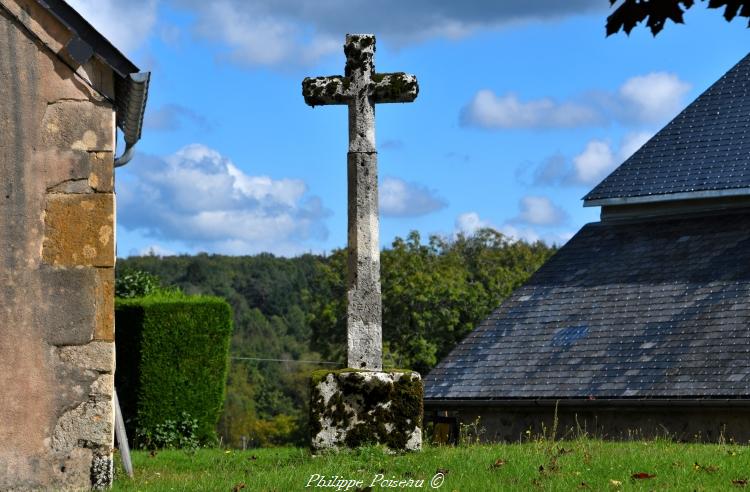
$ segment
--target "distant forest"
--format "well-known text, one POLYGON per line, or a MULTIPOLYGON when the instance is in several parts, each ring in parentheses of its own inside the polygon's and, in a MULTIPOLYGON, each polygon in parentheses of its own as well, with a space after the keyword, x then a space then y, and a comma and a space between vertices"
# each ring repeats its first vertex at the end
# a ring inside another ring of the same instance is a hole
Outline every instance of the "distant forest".
MULTIPOLYGON (((234 310, 234 329, 226 398, 218 431, 226 445, 241 446, 244 439, 248 446, 303 444, 307 434, 308 376, 313 369, 346 367, 346 249, 339 249, 326 256, 308 254, 293 258, 276 257, 270 254, 250 256, 228 256, 204 254, 160 257, 146 256, 118 259, 117 274, 138 270, 156 275, 165 287, 176 286, 188 294, 208 294, 224 297, 234 310)), ((381 255, 383 311, 384 366, 415 369, 424 375, 480 322, 554 253, 556 249, 541 242, 531 243, 510 241, 494 229, 481 229, 472 235, 447 238, 432 236, 424 243, 416 231, 404 239, 398 237, 381 255)))

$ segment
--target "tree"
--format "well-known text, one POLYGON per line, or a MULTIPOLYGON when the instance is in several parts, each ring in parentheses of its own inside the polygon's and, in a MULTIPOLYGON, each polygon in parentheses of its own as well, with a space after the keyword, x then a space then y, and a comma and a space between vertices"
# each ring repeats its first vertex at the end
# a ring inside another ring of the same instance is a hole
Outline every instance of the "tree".
MULTIPOLYGON (((617 33, 622 29, 627 35, 639 23, 645 20, 653 35, 656 36, 663 28, 668 19, 679 24, 684 24, 683 13, 694 5, 694 0, 625 0, 607 19, 606 28, 607 36, 617 33)), ((724 18, 729 22, 737 16, 750 18, 750 0, 708 0, 708 8, 713 9, 724 8, 724 18)), ((610 0, 610 5, 612 6, 619 0, 610 0)))

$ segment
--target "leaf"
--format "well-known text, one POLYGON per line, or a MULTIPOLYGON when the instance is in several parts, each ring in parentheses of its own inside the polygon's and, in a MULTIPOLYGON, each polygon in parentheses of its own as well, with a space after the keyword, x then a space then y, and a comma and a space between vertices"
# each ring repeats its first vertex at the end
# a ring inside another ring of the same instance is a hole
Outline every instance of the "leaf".
POLYGON ((503 459, 497 459, 491 466, 491 468, 496 468, 494 469, 500 468, 506 464, 506 461, 503 459))
POLYGON ((622 482, 618 480, 616 480, 610 479, 610 484, 615 487, 620 487, 622 484, 622 482))
POLYGON ((697 471, 703 471, 707 473, 714 473, 718 471, 719 470, 718 466, 714 465, 707 465, 709 466, 702 465, 698 464, 700 463, 695 462, 693 466, 693 469, 697 471))
POLYGON ((650 479, 656 477, 656 474, 651 474, 644 472, 638 472, 631 475, 631 478, 635 480, 648 479, 650 479))
POLYGON ((439 473, 445 475, 447 475, 449 472, 449 470, 444 468, 439 468, 436 470, 436 474, 439 473))
POLYGON ((743 487, 747 486, 748 482, 748 479, 734 479, 736 480, 732 480, 732 484, 739 487, 743 487))
POLYGON ((240 482, 236 484, 235 484, 232 489, 232 492, 238 492, 241 490, 246 488, 246 484, 244 482, 240 482))

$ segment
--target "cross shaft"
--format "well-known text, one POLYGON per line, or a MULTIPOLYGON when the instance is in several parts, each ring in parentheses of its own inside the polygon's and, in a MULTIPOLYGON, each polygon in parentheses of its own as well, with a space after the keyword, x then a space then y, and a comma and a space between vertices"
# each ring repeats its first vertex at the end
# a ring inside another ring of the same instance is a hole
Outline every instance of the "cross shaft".
POLYGON ((382 315, 380 275, 378 198, 377 175, 377 155, 375 143, 375 103, 412 102, 419 94, 416 76, 400 72, 380 74, 376 73, 374 67, 375 37, 371 35, 347 34, 344 49, 347 58, 344 76, 305 78, 302 84, 304 100, 309 106, 343 104, 348 105, 349 134, 348 165, 348 270, 347 313, 348 367, 372 370, 382 370, 382 315))

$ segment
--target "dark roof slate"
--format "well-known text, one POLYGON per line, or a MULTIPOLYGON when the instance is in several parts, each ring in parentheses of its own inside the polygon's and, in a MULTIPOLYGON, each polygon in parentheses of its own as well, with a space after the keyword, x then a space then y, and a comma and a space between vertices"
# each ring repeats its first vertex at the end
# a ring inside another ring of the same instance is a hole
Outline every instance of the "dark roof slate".
POLYGON ((674 194, 750 188, 750 55, 747 55, 645 144, 583 198, 587 205, 596 205, 595 201, 674 194))
POLYGON ((741 213, 635 223, 589 223, 425 377, 425 399, 599 398, 750 397, 750 210, 741 213))

